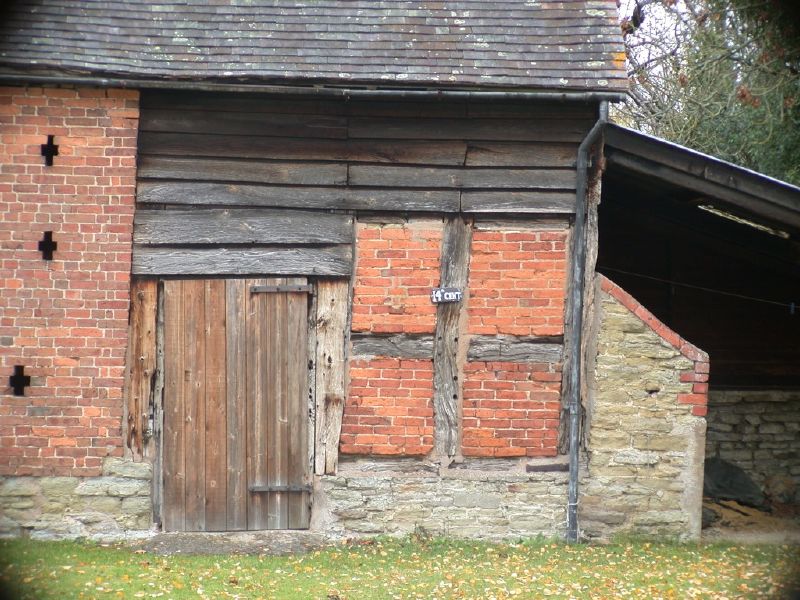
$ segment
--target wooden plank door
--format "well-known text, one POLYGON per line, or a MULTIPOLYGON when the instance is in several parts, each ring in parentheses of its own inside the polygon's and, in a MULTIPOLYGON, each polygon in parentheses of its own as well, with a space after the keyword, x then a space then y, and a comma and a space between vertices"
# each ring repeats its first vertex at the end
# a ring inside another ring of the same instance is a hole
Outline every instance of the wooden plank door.
POLYGON ((169 280, 164 282, 164 493, 163 524, 165 530, 204 531, 308 528, 310 513, 307 406, 308 307, 307 282, 303 277, 260 279, 169 280))

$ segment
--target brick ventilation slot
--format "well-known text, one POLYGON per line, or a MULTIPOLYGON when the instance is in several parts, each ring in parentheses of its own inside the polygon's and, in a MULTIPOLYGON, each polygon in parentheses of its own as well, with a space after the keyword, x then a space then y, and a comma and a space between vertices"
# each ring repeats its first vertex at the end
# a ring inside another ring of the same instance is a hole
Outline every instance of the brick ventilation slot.
POLYGON ((54 135, 48 135, 48 140, 46 144, 41 144, 41 153, 45 158, 45 166, 53 166, 53 157, 59 154, 58 150, 59 146, 54 144, 54 135))
POLYGON ((30 386, 31 378, 24 374, 24 366, 20 365, 16 365, 14 368, 14 374, 9 377, 9 386, 12 387, 15 396, 24 396, 25 387, 30 386))
POLYGON ((53 231, 46 231, 42 240, 38 244, 38 248, 42 253, 43 260, 53 260, 53 254, 59 245, 53 241, 53 231))

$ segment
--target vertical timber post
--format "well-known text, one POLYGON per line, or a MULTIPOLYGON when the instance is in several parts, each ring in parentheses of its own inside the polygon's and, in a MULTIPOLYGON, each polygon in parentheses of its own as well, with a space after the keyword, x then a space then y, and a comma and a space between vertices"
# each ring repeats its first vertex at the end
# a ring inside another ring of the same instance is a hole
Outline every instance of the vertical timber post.
MULTIPOLYGON (((451 459, 459 453, 460 434, 459 415, 461 404, 462 379, 460 367, 459 348, 464 346, 459 341, 463 308, 462 302, 438 304, 434 344, 434 455, 442 460, 451 459)), ((460 216, 448 217, 445 224, 441 255, 441 270, 440 287, 457 287, 463 291, 467 285, 472 225, 460 216)))

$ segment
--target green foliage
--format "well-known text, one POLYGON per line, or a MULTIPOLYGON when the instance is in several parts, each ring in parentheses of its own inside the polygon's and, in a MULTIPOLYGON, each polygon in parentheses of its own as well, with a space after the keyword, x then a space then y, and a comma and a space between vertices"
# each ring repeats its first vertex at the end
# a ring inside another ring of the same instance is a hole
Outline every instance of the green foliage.
POLYGON ((513 544, 496 544, 438 539, 419 535, 401 539, 373 539, 289 557, 249 556, 157 556, 124 549, 70 542, 0 541, 0 582, 14 586, 15 599, 119 598, 252 598, 352 600, 356 599, 457 598, 493 599, 524 598, 686 598, 783 597, 798 574, 799 548, 790 546, 746 546, 654 543, 631 539, 608 545, 572 545, 542 540, 513 544))
POLYGON ((634 100, 619 110, 619 119, 624 123, 695 149, 800 185, 800 41, 794 37, 796 23, 783 21, 793 10, 789 5, 773 0, 653 0, 644 7, 646 18, 639 28, 627 27, 626 40, 634 100))

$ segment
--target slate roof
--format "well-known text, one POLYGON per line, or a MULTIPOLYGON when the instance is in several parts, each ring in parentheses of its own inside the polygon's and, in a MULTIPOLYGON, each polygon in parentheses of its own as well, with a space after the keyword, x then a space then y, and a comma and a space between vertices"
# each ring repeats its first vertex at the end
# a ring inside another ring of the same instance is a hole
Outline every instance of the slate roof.
POLYGON ((496 87, 537 90, 622 92, 626 90, 623 47, 614 0, 500 0, 496 2, 472 0, 438 1, 378 0, 105 0, 6 0, 0 14, 0 70, 159 80, 166 79, 276 83, 364 84, 411 87, 496 87))

